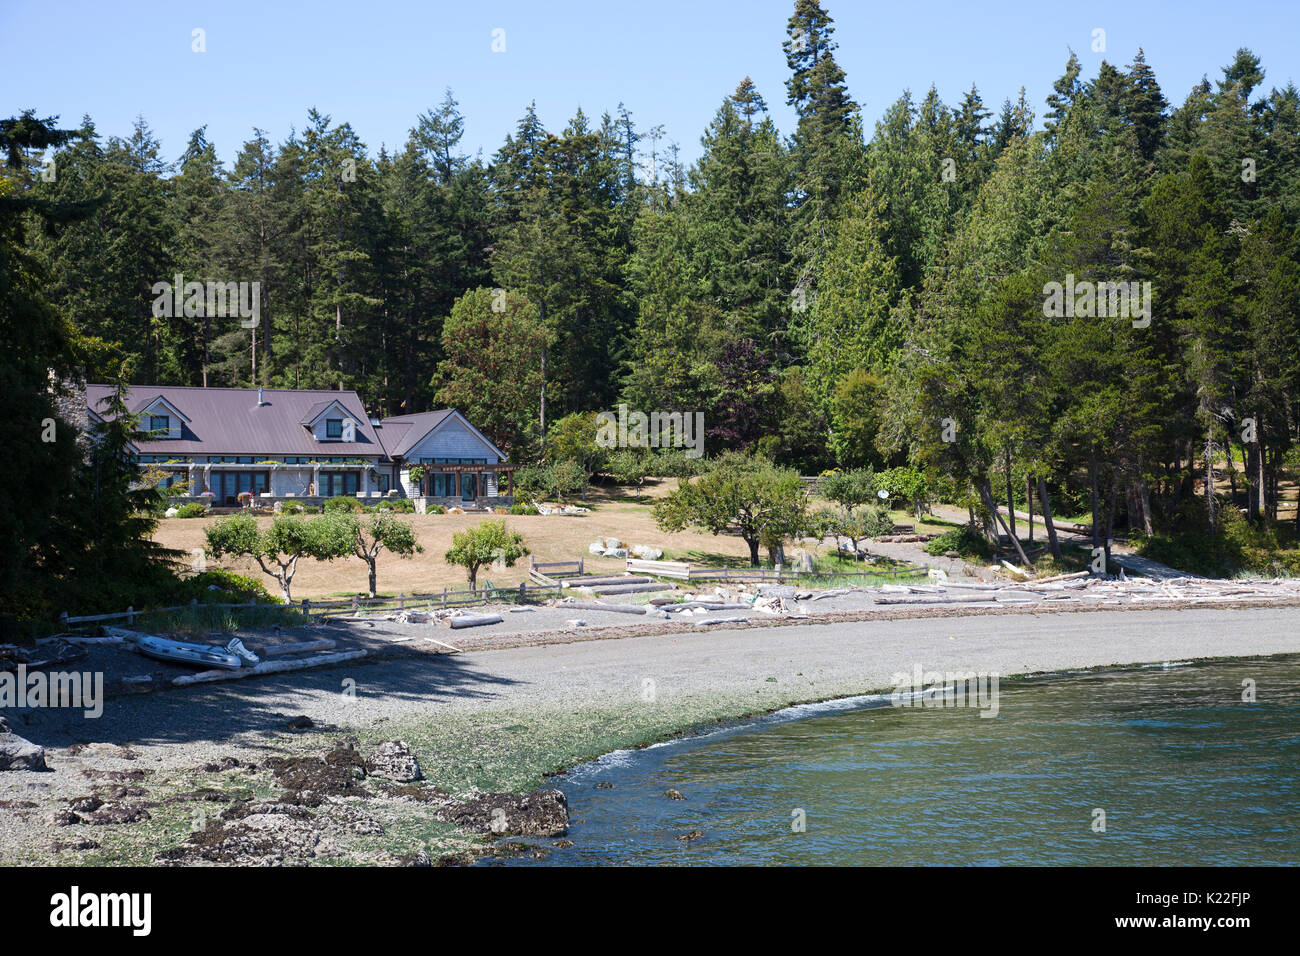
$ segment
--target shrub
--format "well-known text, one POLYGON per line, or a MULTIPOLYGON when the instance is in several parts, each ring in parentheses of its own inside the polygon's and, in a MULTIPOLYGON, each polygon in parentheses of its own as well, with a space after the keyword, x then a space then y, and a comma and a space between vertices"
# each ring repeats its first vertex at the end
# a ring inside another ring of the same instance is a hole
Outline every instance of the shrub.
POLYGON ((404 498, 381 499, 374 507, 373 511, 393 511, 401 513, 414 513, 415 509, 414 503, 410 499, 404 498))
POLYGON ((426 509, 426 514, 446 514, 446 509, 440 505, 429 505, 426 509))
POLYGON ((509 515, 524 515, 533 516, 541 514, 539 510, 535 505, 519 503, 511 506, 508 510, 509 515))
POLYGON ((949 551, 954 551, 965 557, 991 558, 993 552, 990 543, 979 530, 968 525, 959 529, 953 529, 932 539, 924 545, 924 550, 931 555, 940 556, 949 551))
POLYGON ((232 595, 241 601, 254 600, 260 603, 276 603, 262 583, 257 579, 230 571, 218 569, 201 572, 191 579, 191 583, 205 593, 197 596, 200 601, 209 600, 227 601, 227 598, 217 598, 216 593, 208 590, 214 586, 225 595, 232 595))
POLYGON ((359 513, 364 511, 364 505, 358 500, 350 496, 339 496, 326 499, 323 506, 326 513, 337 512, 344 512, 359 513))
POLYGON ((183 504, 177 508, 176 517, 181 518, 190 518, 203 517, 207 515, 208 511, 205 505, 195 502, 183 504))
POLYGON ((306 512, 306 507, 302 502, 294 501, 284 501, 281 507, 281 513, 286 514, 302 514, 306 512))

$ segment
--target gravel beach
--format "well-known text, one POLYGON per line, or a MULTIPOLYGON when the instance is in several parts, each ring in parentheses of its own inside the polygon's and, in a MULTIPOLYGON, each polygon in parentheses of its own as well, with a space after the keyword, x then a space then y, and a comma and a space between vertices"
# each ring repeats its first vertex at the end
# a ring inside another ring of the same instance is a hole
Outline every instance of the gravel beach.
MULTIPOLYGON (((487 793, 523 793, 545 785, 545 776, 614 749, 637 746, 703 726, 793 704, 891 689, 897 672, 971 670, 1008 676, 1133 664, 1300 653, 1300 611, 1293 607, 1019 613, 793 624, 628 636, 448 653, 421 653, 264 678, 109 698, 99 720, 86 720, 79 711, 52 709, 5 714, 16 733, 46 748, 49 772, 0 772, 0 861, 6 865, 50 863, 150 863, 158 851, 181 844, 208 815, 195 813, 196 800, 217 813, 228 803, 270 798, 284 786, 266 770, 267 758, 324 754, 346 739, 364 755, 386 740, 406 741, 424 771, 424 785, 464 799, 487 793), (69 802, 113 786, 126 787, 107 796, 148 808, 147 818, 97 823, 58 817, 69 802)), ((375 825, 331 830, 328 838, 268 861, 394 863, 423 852, 430 858, 466 859, 487 838, 430 822, 417 795, 384 791, 365 805, 375 825)), ((353 816, 360 812, 345 795, 333 801, 353 816)))

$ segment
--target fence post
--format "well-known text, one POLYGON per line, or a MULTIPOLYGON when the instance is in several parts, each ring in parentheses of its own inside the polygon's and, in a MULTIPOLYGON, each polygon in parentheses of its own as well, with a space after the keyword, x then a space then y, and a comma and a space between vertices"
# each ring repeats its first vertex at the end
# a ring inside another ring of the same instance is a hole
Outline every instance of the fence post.
POLYGON ((445 609, 447 605, 447 589, 445 585, 442 594, 442 607, 445 609))
POLYGON ((399 609, 404 609, 405 605, 405 593, 400 593, 399 596, 399 609))
POLYGON ((302 601, 302 611, 305 617, 309 618, 310 614, 310 603, 309 599, 304 598, 302 601))
POLYGON ((129 627, 133 626, 133 622, 134 614, 133 606, 128 606, 126 614, 127 618, 128 626, 129 627))
POLYGON ((724 581, 729 581, 728 567, 724 565, 723 571, 724 573, 724 581))
POLYGON ((353 595, 352 608, 354 615, 359 613, 359 595, 353 595))
POLYGON ((579 563, 578 561, 579 566, 578 571, 581 577, 584 573, 584 558, 580 556, 579 563))
POLYGON ((69 618, 68 612, 66 610, 60 613, 60 618, 61 630, 65 632, 69 629, 69 624, 68 618, 69 618))
POLYGON ((527 600, 527 586, 526 582, 521 581, 519 588, 519 598, 522 603, 527 600))

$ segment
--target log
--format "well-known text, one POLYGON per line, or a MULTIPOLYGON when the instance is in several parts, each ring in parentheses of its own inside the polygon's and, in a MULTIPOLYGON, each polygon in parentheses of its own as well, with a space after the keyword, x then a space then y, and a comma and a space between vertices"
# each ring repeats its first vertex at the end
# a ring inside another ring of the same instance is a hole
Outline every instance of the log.
POLYGON ((256 649, 258 653, 264 657, 270 658, 302 653, 330 651, 334 649, 336 645, 335 640, 322 638, 310 641, 279 645, 264 645, 256 649))
POLYGON ((494 624, 503 622, 504 618, 498 614, 465 614, 445 619, 448 624, 455 629, 494 624))
POLYGON ((608 611, 618 613, 643 615, 647 613, 647 606, 639 605, 607 604, 602 602, 578 600, 565 602, 561 607, 593 611, 608 611))
POLYGON ((602 587, 595 589, 601 594, 623 594, 654 592, 677 589, 675 584, 638 584, 609 587, 602 587))
POLYGON ((204 671, 189 675, 183 675, 173 679, 172 684, 176 686, 185 686, 194 684, 237 679, 332 665, 368 656, 369 651, 360 650, 321 655, 315 657, 293 660, 269 661, 235 671, 216 670, 204 671))
POLYGON ((605 585, 625 585, 654 583, 651 577, 644 576, 608 576, 577 579, 568 579, 561 582, 563 588, 578 588, 605 585))

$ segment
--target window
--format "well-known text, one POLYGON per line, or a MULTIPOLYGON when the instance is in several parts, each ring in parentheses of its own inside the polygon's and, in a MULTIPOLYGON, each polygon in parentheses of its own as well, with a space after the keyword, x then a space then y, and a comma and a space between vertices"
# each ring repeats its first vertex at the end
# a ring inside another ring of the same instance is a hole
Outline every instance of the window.
POLYGON ((326 419, 326 437, 332 439, 342 439, 342 419, 326 419))
POLYGON ((161 432, 166 435, 170 430, 170 419, 168 415, 152 415, 150 418, 150 426, 149 430, 152 432, 161 432))
POLYGON ((386 494, 389 489, 389 475, 382 473, 377 474, 378 482, 378 491, 386 494))

